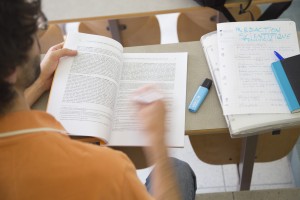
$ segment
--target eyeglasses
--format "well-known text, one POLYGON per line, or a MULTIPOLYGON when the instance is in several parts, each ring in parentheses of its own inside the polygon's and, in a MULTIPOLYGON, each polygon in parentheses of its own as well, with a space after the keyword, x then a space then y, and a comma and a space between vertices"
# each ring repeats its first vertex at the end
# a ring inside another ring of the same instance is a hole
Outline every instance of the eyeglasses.
POLYGON ((39 30, 47 30, 48 26, 48 22, 47 18, 43 12, 41 11, 40 11, 38 16, 37 17, 37 26, 39 30))

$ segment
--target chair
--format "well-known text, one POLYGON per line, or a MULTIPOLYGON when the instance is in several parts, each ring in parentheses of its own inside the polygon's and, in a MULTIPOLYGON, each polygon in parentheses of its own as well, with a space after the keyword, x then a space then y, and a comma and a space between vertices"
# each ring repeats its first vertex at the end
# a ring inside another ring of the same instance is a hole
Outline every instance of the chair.
MULTIPOLYGON (((160 30, 158 20, 154 15, 149 17, 130 18, 122 19, 118 20, 119 26, 122 45, 125 47, 132 46, 148 45, 155 44, 160 44, 160 30)), ((109 37, 112 37, 109 27, 108 20, 97 20, 95 21, 86 21, 80 23, 78 28, 79 32, 93 34, 101 35, 109 37)))
MULTIPOLYGON (((204 7, 201 11, 191 11, 180 14, 178 18, 177 28, 178 36, 180 42, 193 41, 199 41, 202 35, 216 30, 216 24, 218 15, 217 11, 213 9, 208 7, 204 7)), ((251 16, 248 12, 239 16, 239 8, 229 8, 229 10, 233 16, 237 21, 251 21, 251 16)), ((252 6, 248 9, 253 13, 254 19, 257 19, 260 15, 260 9, 256 6, 252 6)))
POLYGON ((217 11, 213 9, 208 7, 204 7, 203 10, 199 11, 192 11, 184 13, 180 13, 179 18, 178 16, 177 28, 178 38, 180 42, 195 41, 199 41, 202 35, 216 30, 216 22, 212 19, 217 15, 217 11))
POLYGON ((41 48, 41 53, 44 54, 48 51, 49 48, 64 41, 64 36, 62 31, 59 26, 55 24, 56 25, 50 25, 46 31, 40 32, 39 31, 38 36, 41 48))
MULTIPOLYGON (((232 164, 236 164, 240 163, 241 152, 242 144, 242 138, 231 138, 229 132, 225 133, 208 134, 194 135, 189 135, 189 138, 194 151, 198 158, 204 162, 215 165, 232 164)), ((296 128, 292 128, 281 130, 279 134, 275 134, 271 132, 262 134, 258 136, 258 140, 256 148, 255 162, 269 162, 274 161, 280 159, 288 154, 292 149, 296 143, 300 134, 300 127, 296 128)))

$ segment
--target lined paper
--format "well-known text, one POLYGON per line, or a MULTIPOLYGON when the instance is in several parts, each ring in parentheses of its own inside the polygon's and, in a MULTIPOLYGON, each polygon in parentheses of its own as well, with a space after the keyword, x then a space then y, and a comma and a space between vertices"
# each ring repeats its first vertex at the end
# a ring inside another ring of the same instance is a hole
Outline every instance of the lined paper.
MULTIPOLYGON (((226 121, 232 138, 244 137, 257 134, 276 129, 280 129, 283 127, 288 127, 293 126, 300 123, 300 113, 296 113, 292 114, 290 113, 276 114, 254 114, 232 115, 224 115, 226 121)), ((207 34, 201 37, 201 42, 208 64, 215 86, 221 104, 222 106, 222 94, 220 80, 220 67, 218 55, 218 50, 217 35, 216 31, 207 34)))
POLYGON ((299 54, 299 48, 295 23, 291 21, 265 21, 263 22, 250 22, 222 23, 217 25, 218 45, 220 69, 220 78, 221 84, 223 109, 224 115, 260 113, 289 113, 289 111, 282 94, 271 69, 271 63, 278 60, 274 54, 274 50, 279 52, 285 58, 299 54))

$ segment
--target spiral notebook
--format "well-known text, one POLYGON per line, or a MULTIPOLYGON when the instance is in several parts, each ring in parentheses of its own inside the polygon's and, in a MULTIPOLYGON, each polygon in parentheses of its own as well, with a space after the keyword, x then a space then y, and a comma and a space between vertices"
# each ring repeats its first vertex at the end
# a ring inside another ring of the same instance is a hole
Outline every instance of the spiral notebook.
MULTIPOLYGON (((300 113, 292 114, 287 113, 285 114, 278 114, 274 113, 270 114, 264 114, 259 114, 224 114, 230 133, 233 138, 239 137, 243 137, 257 134, 274 130, 288 127, 298 125, 300 125, 300 113)), ((222 65, 219 58, 218 39, 217 32, 215 31, 202 36, 201 41, 202 46, 206 57, 209 68, 217 91, 218 97, 223 109, 224 99, 222 88, 223 87, 221 79, 222 79, 220 71, 222 70, 220 68, 222 65)), ((292 34, 297 34, 296 32, 292 34)), ((271 62, 270 67, 271 69, 271 62)))

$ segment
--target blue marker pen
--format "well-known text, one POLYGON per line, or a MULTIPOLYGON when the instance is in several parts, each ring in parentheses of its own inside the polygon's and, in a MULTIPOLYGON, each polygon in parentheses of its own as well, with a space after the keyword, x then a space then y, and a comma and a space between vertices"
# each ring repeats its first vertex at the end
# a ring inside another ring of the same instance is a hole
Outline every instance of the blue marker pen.
POLYGON ((284 59, 278 52, 274 51, 275 56, 280 60, 284 60, 284 59))
POLYGON ((197 111, 206 97, 210 88, 212 84, 212 80, 209 79, 205 79, 201 86, 200 85, 192 100, 188 108, 190 112, 197 112, 197 111))

